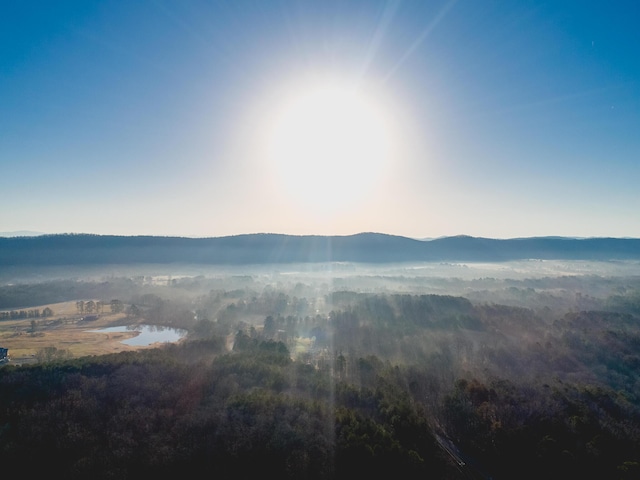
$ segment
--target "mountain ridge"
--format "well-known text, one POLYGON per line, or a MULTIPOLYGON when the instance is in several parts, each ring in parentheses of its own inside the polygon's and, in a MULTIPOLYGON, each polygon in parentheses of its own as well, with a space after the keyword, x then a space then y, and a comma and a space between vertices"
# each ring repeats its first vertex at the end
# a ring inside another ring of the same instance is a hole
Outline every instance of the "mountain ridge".
POLYGON ((569 237, 532 237, 501 239, 463 235, 423 240, 383 233, 363 232, 355 234, 334 236, 316 235, 295 235, 272 233, 257 233, 203 238, 141 235, 137 236, 78 234, 52 234, 29 237, 0 237, 0 265, 51 265, 159 263, 257 264, 322 262, 339 261, 367 263, 409 262, 416 261, 504 261, 522 259, 560 259, 607 260, 640 259, 640 239, 608 237, 577 238, 569 237))

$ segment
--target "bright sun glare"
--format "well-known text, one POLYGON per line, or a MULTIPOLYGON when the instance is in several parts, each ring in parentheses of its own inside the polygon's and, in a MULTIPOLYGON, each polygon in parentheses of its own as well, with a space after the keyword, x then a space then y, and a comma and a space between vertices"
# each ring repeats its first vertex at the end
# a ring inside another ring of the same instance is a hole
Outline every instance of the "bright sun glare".
POLYGON ((299 89, 288 93, 271 120, 267 141, 268 157, 280 188, 284 189, 290 200, 321 213, 331 213, 342 207, 349 207, 361 200, 373 189, 390 160, 393 139, 391 123, 381 107, 361 89, 345 84, 329 82, 299 89))

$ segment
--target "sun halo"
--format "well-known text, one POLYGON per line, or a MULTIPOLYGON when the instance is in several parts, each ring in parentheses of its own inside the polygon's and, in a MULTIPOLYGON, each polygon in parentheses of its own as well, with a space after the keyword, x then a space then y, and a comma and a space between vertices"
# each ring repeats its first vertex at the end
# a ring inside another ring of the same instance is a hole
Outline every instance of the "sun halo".
POLYGON ((326 82, 292 90, 275 109, 267 130, 267 158, 278 186, 289 199, 304 208, 318 212, 331 213, 343 207, 349 207, 364 199, 376 185, 390 161, 393 136, 391 123, 381 106, 361 89, 345 84, 326 82))

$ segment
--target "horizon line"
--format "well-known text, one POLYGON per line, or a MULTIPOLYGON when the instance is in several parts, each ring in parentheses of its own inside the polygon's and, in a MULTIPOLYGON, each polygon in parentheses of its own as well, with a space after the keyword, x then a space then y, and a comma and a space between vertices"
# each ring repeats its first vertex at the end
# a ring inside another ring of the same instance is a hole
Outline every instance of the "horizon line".
POLYGON ((578 240, 601 239, 611 239, 634 240, 640 239, 640 237, 626 236, 584 236, 562 235, 539 235, 508 237, 492 237, 463 234, 442 235, 434 237, 409 236, 384 232, 364 231, 348 234, 295 234, 264 231, 260 232, 230 234, 213 236, 164 234, 113 234, 78 232, 67 232, 49 233, 33 231, 20 231, 0 232, 0 238, 31 238, 61 236, 82 236, 135 238, 140 237, 194 239, 211 239, 263 235, 297 237, 350 237, 362 235, 378 235, 405 238, 418 241, 431 241, 456 238, 463 238, 493 240, 515 240, 538 239, 578 240))

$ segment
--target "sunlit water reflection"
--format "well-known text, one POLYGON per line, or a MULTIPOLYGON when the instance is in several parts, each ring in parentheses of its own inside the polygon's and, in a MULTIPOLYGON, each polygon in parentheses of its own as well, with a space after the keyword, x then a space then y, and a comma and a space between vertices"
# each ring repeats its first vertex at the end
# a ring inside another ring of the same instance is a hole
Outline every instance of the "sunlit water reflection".
POLYGON ((109 327, 90 331, 92 332, 107 333, 139 332, 137 336, 121 341, 121 343, 131 346, 147 346, 156 343, 173 343, 178 341, 188 334, 186 330, 152 325, 135 325, 131 326, 121 326, 109 327))

